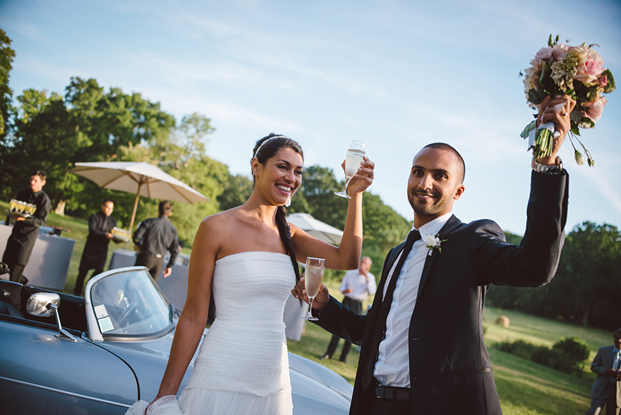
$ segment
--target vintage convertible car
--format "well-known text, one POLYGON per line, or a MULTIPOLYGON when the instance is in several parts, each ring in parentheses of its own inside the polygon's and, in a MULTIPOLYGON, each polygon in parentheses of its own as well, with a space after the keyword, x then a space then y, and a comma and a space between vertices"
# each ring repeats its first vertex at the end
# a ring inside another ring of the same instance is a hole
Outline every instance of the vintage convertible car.
MULTIPOLYGON (((150 402, 156 395, 166 364, 179 313, 168 301, 143 266, 109 270, 88 281, 84 298, 8 281, 0 280, 0 413, 15 415, 23 414, 94 415, 124 414, 128 407, 139 398, 150 402)), ((319 414, 326 415, 347 414, 353 388, 338 374, 312 361, 289 353, 294 415, 319 414)), ((187 383, 193 364, 191 364, 182 382, 182 387, 187 383)))

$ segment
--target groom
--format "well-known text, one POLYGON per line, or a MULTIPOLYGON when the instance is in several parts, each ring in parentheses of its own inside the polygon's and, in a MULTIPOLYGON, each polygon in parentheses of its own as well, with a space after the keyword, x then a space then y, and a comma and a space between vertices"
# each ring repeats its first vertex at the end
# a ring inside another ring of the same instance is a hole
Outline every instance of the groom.
MULTIPOLYGON (((556 155, 570 126, 569 114, 576 103, 564 96, 542 103, 538 122, 553 121, 560 135, 555 141, 551 156, 533 161, 527 227, 521 244, 517 246, 506 243, 502 229, 494 222, 487 219, 464 224, 451 213, 453 203, 464 193, 465 164, 457 151, 447 144, 437 143, 426 146, 415 156, 408 183, 408 198, 414 212, 414 225, 406 241, 389 252, 371 311, 365 317, 353 312, 331 297, 324 285, 313 303, 314 314, 320 318, 317 324, 334 334, 362 346, 350 412, 355 415, 406 414, 502 414, 490 363, 483 337, 482 316, 485 294, 490 284, 533 287, 548 283, 554 276, 563 244, 567 207, 568 176, 556 155), (558 114, 554 110, 554 106, 563 103, 564 107, 558 114)), ((306 298, 301 283, 293 292, 294 296, 306 298)))

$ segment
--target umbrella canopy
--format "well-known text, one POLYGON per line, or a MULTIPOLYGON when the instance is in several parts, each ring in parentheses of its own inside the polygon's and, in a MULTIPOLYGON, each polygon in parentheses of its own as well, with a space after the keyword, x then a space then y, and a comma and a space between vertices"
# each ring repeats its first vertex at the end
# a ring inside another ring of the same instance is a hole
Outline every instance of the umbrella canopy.
POLYGON ((163 199, 186 202, 190 204, 201 201, 208 201, 208 198, 184 183, 166 173, 154 165, 144 162, 78 162, 71 172, 87 178, 103 188, 122 191, 136 194, 134 206, 129 228, 131 233, 135 217, 138 200, 140 196, 158 199, 163 199))
POLYGON ((316 219, 312 215, 305 213, 295 213, 290 215, 286 218, 288 222, 292 223, 312 236, 331 244, 338 245, 341 241, 343 232, 338 229, 316 219))

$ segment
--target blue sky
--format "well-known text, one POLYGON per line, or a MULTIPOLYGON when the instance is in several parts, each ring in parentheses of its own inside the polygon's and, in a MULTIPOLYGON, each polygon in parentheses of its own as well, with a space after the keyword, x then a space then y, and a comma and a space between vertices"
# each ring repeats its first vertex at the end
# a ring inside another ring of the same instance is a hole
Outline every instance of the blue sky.
MULTIPOLYGON (((569 1, 439 1, 435 2, 391 1, 164 1, 100 0, 96 2, 61 0, 54 1, 0 0, 0 25, 12 39, 16 55, 10 80, 15 96, 28 87, 62 93, 71 76, 97 79, 100 85, 138 92, 181 120, 182 115, 197 112, 208 115, 217 131, 209 137, 208 155, 228 165, 234 174, 249 174, 249 161, 254 141, 271 132, 286 134, 303 144, 306 165, 317 164, 335 169, 338 178, 344 178, 339 167, 351 139, 367 142, 367 154, 376 164, 376 179, 370 190, 411 221, 413 217, 406 195, 406 183, 413 156, 425 144, 437 141, 449 142, 461 152, 467 163, 466 191, 453 210, 464 222, 486 217, 496 220, 504 229, 523 235, 529 186, 531 156, 519 133, 532 118, 518 74, 553 33, 572 44, 597 43, 607 66, 621 83, 621 5, 615 0, 569 1)), ((570 174, 570 204, 567 231, 585 220, 621 226, 621 189, 618 178, 621 154, 621 91, 608 95, 608 104, 595 129, 583 132, 583 141, 595 158, 596 167, 576 166, 569 141, 560 154, 570 174)))

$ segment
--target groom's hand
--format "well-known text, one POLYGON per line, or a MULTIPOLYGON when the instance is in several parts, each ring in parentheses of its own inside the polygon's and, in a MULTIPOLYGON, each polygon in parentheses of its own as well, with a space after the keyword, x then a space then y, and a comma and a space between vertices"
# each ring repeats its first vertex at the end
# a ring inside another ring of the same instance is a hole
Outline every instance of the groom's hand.
POLYGON ((539 106, 539 112, 537 118, 537 125, 548 122, 553 122, 556 130, 560 133, 559 137, 554 138, 553 148, 550 156, 537 159, 540 164, 552 165, 556 164, 556 158, 562 144, 566 135, 571 130, 571 124, 570 115, 577 103, 567 95, 559 95, 552 99, 548 95, 539 106))
MULTIPOLYGON (((328 302, 329 298, 329 291, 326 286, 322 283, 320 289, 313 302, 313 309, 322 310, 328 302)), ((309 299, 305 289, 305 279, 306 278, 302 277, 296 286, 291 292, 293 296, 297 299, 302 299, 304 302, 309 303, 309 299)))

